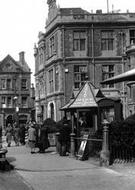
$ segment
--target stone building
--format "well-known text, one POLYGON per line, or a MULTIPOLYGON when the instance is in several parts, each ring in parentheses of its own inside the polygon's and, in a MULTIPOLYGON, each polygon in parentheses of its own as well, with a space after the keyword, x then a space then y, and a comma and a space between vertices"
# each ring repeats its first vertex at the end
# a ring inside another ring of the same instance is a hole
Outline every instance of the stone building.
POLYGON ((31 110, 30 92, 31 86, 31 73, 30 69, 25 60, 24 53, 25 52, 20 52, 19 55, 19 61, 15 61, 10 55, 7 55, 0 63, 0 120, 1 124, 4 128, 7 124, 16 121, 20 123, 26 123, 30 116, 31 110))
MULTIPOLYGON (((124 89, 124 85, 118 84, 105 84, 101 85, 101 81, 119 74, 129 69, 131 63, 127 63, 125 56, 126 47, 135 42, 135 13, 104 13, 100 10, 97 10, 96 13, 91 13, 81 8, 61 8, 56 4, 56 0, 49 0, 47 1, 49 9, 47 21, 46 19, 45 33, 41 32, 39 34, 39 40, 37 46, 36 44, 34 49, 35 63, 35 72, 36 94, 36 116, 38 120, 42 120, 48 117, 50 117, 57 121, 64 115, 59 109, 69 101, 73 92, 76 94, 78 90, 84 83, 84 81, 88 80, 93 83, 96 87, 101 89, 104 95, 110 98, 121 99, 123 102, 123 113, 125 118, 127 113, 126 111, 127 107, 125 104, 125 98, 126 94, 124 89)), ((110 109, 109 114, 113 114, 110 109)), ((133 62, 132 68, 135 66, 133 62)))

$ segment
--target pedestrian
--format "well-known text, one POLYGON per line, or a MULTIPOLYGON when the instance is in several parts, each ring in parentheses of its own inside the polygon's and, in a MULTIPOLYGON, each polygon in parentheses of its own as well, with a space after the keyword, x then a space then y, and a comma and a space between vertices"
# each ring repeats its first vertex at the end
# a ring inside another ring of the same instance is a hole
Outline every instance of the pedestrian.
POLYGON ((46 149, 50 147, 50 145, 48 137, 48 130, 49 130, 47 126, 43 124, 41 127, 40 131, 39 146, 39 153, 44 153, 46 149))
POLYGON ((20 127, 19 131, 20 141, 21 145, 25 145, 25 133, 26 131, 25 124, 21 124, 20 127))
POLYGON ((16 146, 19 146, 19 127, 16 122, 13 124, 13 133, 14 141, 16 146))
POLYGON ((33 124, 31 124, 28 130, 28 140, 29 146, 31 149, 31 153, 35 153, 35 149, 36 139, 36 131, 33 124))
POLYGON ((6 141, 8 145, 9 148, 11 145, 12 135, 13 131, 12 127, 10 123, 8 123, 8 127, 7 125, 5 136, 6 134, 6 141))
POLYGON ((70 150, 70 140, 71 126, 69 122, 66 118, 64 118, 62 123, 64 124, 62 125, 64 126, 60 127, 59 133, 60 132, 58 139, 58 140, 60 144, 60 150, 59 152, 60 156, 66 156, 68 152, 69 154, 70 150))

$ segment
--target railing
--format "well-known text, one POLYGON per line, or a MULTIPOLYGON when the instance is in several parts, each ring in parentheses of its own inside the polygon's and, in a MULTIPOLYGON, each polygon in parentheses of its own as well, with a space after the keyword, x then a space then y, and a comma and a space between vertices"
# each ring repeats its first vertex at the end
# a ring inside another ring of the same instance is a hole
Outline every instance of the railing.
POLYGON ((120 146, 116 147, 117 146, 111 146, 110 151, 110 161, 111 165, 113 163, 119 163, 130 162, 134 162, 135 160, 135 149, 132 147, 124 147, 120 146))

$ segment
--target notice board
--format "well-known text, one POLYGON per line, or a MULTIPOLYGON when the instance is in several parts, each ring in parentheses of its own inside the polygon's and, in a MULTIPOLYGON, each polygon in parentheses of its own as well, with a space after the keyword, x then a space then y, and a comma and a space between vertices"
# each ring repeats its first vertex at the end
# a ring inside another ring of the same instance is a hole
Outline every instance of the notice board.
POLYGON ((85 155, 88 150, 87 149, 88 138, 89 136, 90 135, 87 134, 83 135, 81 143, 79 148, 78 155, 77 156, 79 160, 85 160, 85 155))

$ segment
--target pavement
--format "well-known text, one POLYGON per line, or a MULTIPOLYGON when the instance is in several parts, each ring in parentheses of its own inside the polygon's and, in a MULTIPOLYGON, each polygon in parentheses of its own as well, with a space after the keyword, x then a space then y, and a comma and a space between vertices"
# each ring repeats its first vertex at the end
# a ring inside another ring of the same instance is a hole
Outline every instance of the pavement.
MULTIPOLYGON (((28 147, 24 146, 11 146, 13 147, 8 147, 7 160, 14 166, 16 170, 29 171, 36 172, 40 172, 47 171, 45 172, 54 171, 68 171, 82 169, 82 170, 87 169, 88 169, 90 165, 89 164, 88 162, 81 161, 74 158, 72 158, 69 156, 62 156, 62 157, 57 154, 55 150, 55 147, 51 147, 48 149, 47 149, 45 153, 38 153, 38 149, 36 149, 36 153, 32 154, 31 155, 30 150, 28 147)), ((94 167, 96 167, 96 165, 91 165, 94 167)))
MULTIPOLYGON (((60 155, 56 153, 56 149, 55 147, 51 147, 45 151, 47 152, 45 153, 38 153, 38 148, 36 149, 36 153, 31 155, 29 147, 25 146, 16 146, 12 143, 12 147, 8 147, 7 159, 14 166, 16 170, 29 171, 36 172, 63 171, 82 170, 88 169, 91 167, 100 167, 99 164, 99 160, 94 159, 90 159, 85 161, 81 161, 76 159, 69 156, 58 156, 60 155)), ((110 166, 106 167, 108 170, 113 171, 126 176, 126 175, 135 176, 135 162, 130 162, 132 163, 116 163, 110 166)))
POLYGON ((99 190, 97 189, 104 190, 130 190, 135 189, 135 163, 129 163, 115 164, 111 166, 107 167, 99 167, 99 161, 91 159, 86 161, 81 161, 76 159, 69 156, 65 156, 61 157, 55 151, 55 147, 51 147, 47 149, 46 153, 39 153, 37 148, 35 154, 31 154, 29 147, 25 146, 15 146, 13 142, 11 147, 7 147, 8 151, 7 156, 8 161, 15 166, 15 170, 19 176, 20 176, 24 183, 28 185, 29 189, 40 190, 64 190, 89 190, 87 189, 95 190, 99 190))

